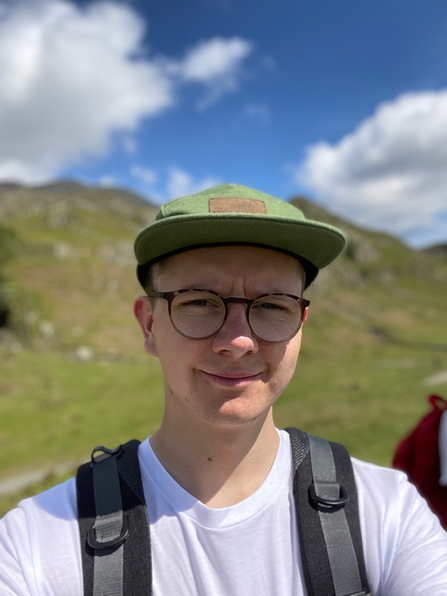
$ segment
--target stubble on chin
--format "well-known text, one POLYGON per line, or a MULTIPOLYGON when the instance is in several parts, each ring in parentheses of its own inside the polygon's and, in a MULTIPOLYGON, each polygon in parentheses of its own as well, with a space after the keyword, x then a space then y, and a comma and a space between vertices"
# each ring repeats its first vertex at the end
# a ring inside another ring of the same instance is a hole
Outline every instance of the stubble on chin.
POLYGON ((210 387, 206 393, 202 391, 178 396, 170 385, 166 384, 166 413, 173 415, 180 425, 188 424, 188 418, 194 426, 202 422, 216 428, 234 429, 254 423, 259 420, 267 417, 278 396, 265 392, 265 385, 263 382, 258 389, 252 387, 238 390, 219 387, 215 388, 210 387))

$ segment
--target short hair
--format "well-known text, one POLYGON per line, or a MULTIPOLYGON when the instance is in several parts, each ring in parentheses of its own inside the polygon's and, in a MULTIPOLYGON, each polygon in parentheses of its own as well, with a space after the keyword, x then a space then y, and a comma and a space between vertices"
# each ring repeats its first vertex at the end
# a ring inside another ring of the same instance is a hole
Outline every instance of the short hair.
POLYGON ((157 261, 150 266, 147 272, 144 285, 144 289, 147 294, 158 291, 158 284, 159 280, 163 267, 163 263, 164 259, 159 261, 157 261))

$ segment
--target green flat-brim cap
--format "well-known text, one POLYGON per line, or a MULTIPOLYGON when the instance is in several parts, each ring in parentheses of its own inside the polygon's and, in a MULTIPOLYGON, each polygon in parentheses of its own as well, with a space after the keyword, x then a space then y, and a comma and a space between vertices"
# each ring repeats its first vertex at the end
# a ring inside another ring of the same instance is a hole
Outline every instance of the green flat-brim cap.
POLYGON ((195 194, 172 200, 161 207, 154 222, 140 232, 135 241, 135 254, 138 262, 137 275, 140 284, 144 287, 148 270, 152 264, 164 258, 189 249, 219 245, 253 245, 277 250, 296 257, 302 264, 306 272, 306 288, 314 280, 319 270, 330 264, 342 251, 346 243, 343 233, 332 225, 306 219, 302 211, 287 202, 246 186, 234 184, 222 184, 195 194))

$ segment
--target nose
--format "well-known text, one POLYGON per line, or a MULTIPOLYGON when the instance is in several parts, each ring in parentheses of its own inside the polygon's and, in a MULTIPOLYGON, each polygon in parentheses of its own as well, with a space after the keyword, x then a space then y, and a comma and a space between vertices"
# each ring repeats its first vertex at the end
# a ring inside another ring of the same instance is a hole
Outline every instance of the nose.
POLYGON ((230 303, 228 306, 227 317, 222 327, 214 337, 213 342, 213 349, 216 353, 224 351, 229 352, 234 356, 239 358, 248 353, 257 353, 259 346, 257 339, 253 334, 248 323, 247 316, 247 306, 241 303, 230 303))

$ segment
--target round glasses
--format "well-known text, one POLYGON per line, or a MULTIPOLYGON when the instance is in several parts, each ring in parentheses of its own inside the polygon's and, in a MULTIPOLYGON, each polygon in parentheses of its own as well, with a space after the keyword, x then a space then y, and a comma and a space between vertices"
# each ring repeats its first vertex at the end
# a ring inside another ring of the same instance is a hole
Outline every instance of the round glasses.
POLYGON ((205 339, 217 333, 222 327, 228 315, 228 305, 232 302, 245 304, 247 321, 252 333, 259 339, 274 343, 284 342, 296 335, 302 324, 305 309, 309 306, 310 302, 303 298, 288 294, 264 294, 252 300, 238 297, 222 297, 212 290, 196 289, 184 289, 176 291, 147 293, 149 297, 167 299, 169 316, 172 324, 176 331, 187 338, 196 339, 205 339))

